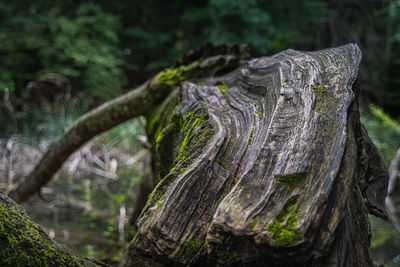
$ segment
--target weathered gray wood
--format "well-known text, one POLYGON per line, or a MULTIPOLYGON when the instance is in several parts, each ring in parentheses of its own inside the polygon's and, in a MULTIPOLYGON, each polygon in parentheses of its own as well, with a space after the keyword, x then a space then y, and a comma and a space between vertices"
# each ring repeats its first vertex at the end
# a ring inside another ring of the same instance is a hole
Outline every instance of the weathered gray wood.
POLYGON ((288 50, 270 57, 263 57, 243 62, 242 67, 228 74, 182 83, 157 110, 148 117, 148 134, 153 145, 154 161, 154 172, 160 181, 152 193, 138 221, 138 230, 121 266, 151 265, 197 265, 316 266, 373 266, 368 251, 370 237, 369 224, 366 210, 378 216, 386 217, 383 203, 386 194, 387 172, 380 157, 359 121, 358 106, 355 100, 357 92, 354 87, 362 53, 356 44, 314 52, 303 52, 288 50))

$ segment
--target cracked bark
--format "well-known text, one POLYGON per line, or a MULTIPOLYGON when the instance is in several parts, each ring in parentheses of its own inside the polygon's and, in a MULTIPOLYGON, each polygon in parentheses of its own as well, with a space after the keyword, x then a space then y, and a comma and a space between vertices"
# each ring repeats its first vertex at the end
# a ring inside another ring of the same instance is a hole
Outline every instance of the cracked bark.
POLYGON ((153 149, 153 170, 159 182, 151 194, 137 222, 138 229, 121 266, 161 265, 304 266, 373 266, 368 251, 370 239, 370 229, 367 212, 387 219, 384 205, 388 175, 382 160, 359 120, 356 80, 362 53, 356 44, 350 45, 313 52, 285 51, 274 56, 257 58, 242 62, 241 67, 229 73, 180 84, 164 102, 148 116, 147 130, 153 149))

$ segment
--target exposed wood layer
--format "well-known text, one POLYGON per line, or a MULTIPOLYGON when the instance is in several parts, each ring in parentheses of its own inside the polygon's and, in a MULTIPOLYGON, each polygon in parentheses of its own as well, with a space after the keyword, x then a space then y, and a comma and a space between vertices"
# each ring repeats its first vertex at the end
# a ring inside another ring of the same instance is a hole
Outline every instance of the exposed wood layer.
MULTIPOLYGON (((351 44, 342 47, 313 52, 285 51, 271 57, 263 57, 244 62, 242 67, 226 75, 202 80, 197 83, 185 82, 181 84, 176 108, 161 122, 153 141, 156 157, 156 168, 160 174, 161 181, 152 194, 138 222, 139 229, 125 260, 126 265, 135 264, 129 257, 137 259, 136 264, 147 257, 163 263, 176 264, 263 264, 276 265, 320 263, 344 266, 356 264, 371 265, 367 249, 369 244, 368 219, 363 209, 368 206, 377 215, 385 216, 381 195, 388 178, 383 165, 371 170, 369 161, 357 150, 364 149, 359 140, 366 136, 360 125, 353 87, 356 79, 361 56, 358 46, 351 44), (350 237, 359 241, 356 245, 345 241, 350 237), (376 177, 368 182, 361 181, 367 176, 376 177), (173 155, 169 160, 158 155, 173 155)), ((369 157, 380 158, 375 151, 369 157)))

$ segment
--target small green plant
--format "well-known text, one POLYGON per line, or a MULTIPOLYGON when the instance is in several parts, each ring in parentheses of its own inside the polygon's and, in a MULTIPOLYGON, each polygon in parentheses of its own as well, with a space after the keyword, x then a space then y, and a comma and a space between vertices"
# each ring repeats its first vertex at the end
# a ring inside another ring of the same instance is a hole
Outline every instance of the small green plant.
POLYGON ((217 85, 217 86, 222 94, 225 95, 226 95, 226 91, 227 87, 226 83, 223 81, 221 83, 220 81, 217 85))
POLYGON ((321 84, 316 84, 318 85, 313 85, 312 88, 313 90, 316 94, 321 95, 323 94, 323 90, 321 84))
POLYGON ((279 243, 283 245, 292 244, 301 239, 302 235, 294 228, 297 224, 299 209, 296 209, 296 203, 292 204, 294 202, 291 198, 287 202, 287 204, 291 204, 286 210, 277 213, 276 218, 273 222, 266 227, 264 229, 272 234, 272 239, 279 243))
POLYGON ((250 229, 254 229, 254 228, 258 221, 259 217, 257 216, 249 226, 250 229))

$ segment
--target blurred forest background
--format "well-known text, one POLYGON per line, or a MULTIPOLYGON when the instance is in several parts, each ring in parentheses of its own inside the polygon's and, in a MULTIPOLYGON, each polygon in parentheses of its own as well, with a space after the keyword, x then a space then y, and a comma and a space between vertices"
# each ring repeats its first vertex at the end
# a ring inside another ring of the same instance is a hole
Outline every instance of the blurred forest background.
MULTIPOLYGON (((351 42, 357 43, 364 54, 359 73, 362 120, 388 166, 400 145, 400 30, 400 0, 214 0, 172 1, 150 0, 83 1, 77 0, 52 1, 42 0, 22 1, 0 1, 0 108, 0 146, 0 190, 7 190, 29 171, 50 142, 55 139, 78 117, 92 108, 139 85, 162 69, 171 65, 184 54, 207 41, 214 43, 248 43, 256 56, 273 54, 289 48, 300 50, 315 50, 342 45, 351 42), (60 74, 65 87, 34 86, 32 82, 48 77, 50 73, 60 74)), ((131 193, 138 181, 149 173, 147 150, 142 146, 145 120, 141 118, 130 121, 98 137, 72 156, 63 168, 42 192, 47 202, 34 198, 24 205, 31 217, 45 227, 49 233, 83 255, 118 260, 121 254, 119 248, 124 246, 132 233, 128 220, 135 195, 131 193)), ((393 267, 400 262, 400 237, 390 223, 371 218, 373 222, 373 240, 371 249, 375 258, 393 267)))

